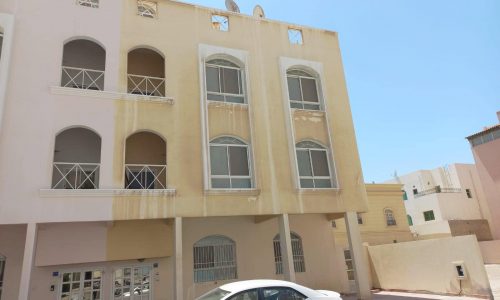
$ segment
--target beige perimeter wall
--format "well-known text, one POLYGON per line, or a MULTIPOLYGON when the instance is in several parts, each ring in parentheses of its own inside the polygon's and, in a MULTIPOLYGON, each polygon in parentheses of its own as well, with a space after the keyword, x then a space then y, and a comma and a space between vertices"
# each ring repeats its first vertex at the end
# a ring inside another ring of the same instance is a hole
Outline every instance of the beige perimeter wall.
POLYGON ((459 294, 461 288, 463 295, 490 296, 490 288, 479 246, 475 236, 462 236, 457 237, 373 246, 368 247, 369 254, 373 270, 375 287, 390 290, 426 291, 436 293, 459 294), (460 283, 457 278, 453 263, 457 261, 463 261, 469 278, 460 283))

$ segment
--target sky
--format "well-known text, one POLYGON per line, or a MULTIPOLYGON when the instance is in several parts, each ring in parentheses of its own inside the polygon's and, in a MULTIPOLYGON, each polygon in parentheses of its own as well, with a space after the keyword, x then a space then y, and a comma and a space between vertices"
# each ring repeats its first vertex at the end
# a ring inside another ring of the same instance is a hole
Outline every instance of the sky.
MULTIPOLYGON (((496 111, 500 111, 500 0, 281 0, 236 0, 243 14, 251 14, 255 5, 259 4, 265 9, 266 18, 331 30, 338 32, 348 90, 365 181, 379 183, 393 178, 395 171, 399 175, 423 169, 430 169, 453 163, 474 163, 470 147, 465 137, 497 123, 496 111)), ((224 0, 191 0, 186 2, 224 9, 224 0)))

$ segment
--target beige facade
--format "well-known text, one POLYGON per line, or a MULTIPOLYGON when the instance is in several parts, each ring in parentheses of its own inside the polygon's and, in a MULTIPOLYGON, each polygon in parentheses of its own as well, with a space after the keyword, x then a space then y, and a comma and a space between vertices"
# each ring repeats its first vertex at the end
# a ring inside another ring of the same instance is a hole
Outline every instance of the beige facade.
POLYGON ((346 215, 360 298, 369 298, 368 271, 353 213, 369 209, 345 83, 337 33, 168 0, 150 1, 102 1, 92 0, 64 1, 9 0, 0 2, 0 26, 4 34, 0 64, 0 94, 0 149, 0 259, 5 262, 2 300, 21 299, 137 299, 193 299, 210 288, 229 281, 258 278, 283 278, 316 288, 347 291, 341 248, 337 247, 331 233, 331 220, 346 215), (301 35, 300 40, 289 40, 289 29, 301 35))

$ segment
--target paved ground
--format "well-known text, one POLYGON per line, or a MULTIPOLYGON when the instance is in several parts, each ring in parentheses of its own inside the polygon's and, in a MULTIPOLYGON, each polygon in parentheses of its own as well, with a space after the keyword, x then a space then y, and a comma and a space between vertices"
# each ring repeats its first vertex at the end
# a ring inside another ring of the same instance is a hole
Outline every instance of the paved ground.
MULTIPOLYGON (((484 300, 484 298, 465 297, 455 296, 446 296, 430 294, 405 293, 401 292, 391 292, 383 291, 381 292, 377 292, 373 294, 373 300, 416 300, 421 299, 428 300, 426 299, 441 300, 452 300, 456 299, 463 300, 477 300, 479 299, 484 300)), ((358 298, 354 295, 350 295, 341 297, 345 300, 355 300, 358 298)))
POLYGON ((490 284, 493 294, 495 300, 500 300, 500 265, 496 264, 492 265, 485 265, 485 266, 490 283, 490 284))

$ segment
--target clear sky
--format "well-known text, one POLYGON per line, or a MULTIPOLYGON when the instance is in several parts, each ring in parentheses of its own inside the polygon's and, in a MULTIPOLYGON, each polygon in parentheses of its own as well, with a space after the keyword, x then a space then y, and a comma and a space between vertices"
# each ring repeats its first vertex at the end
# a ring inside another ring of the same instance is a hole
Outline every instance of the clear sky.
MULTIPOLYGON (((259 3, 264 9, 267 18, 338 31, 357 139, 366 182, 380 182, 391 178, 395 170, 400 175, 417 170, 433 168, 455 162, 474 163, 469 145, 465 138, 486 126, 498 123, 496 112, 500 110, 500 0, 258 0, 236 0, 243 14, 251 14, 254 6, 259 3)), ((189 2, 211 7, 224 8, 224 0, 190 0, 189 2)))

